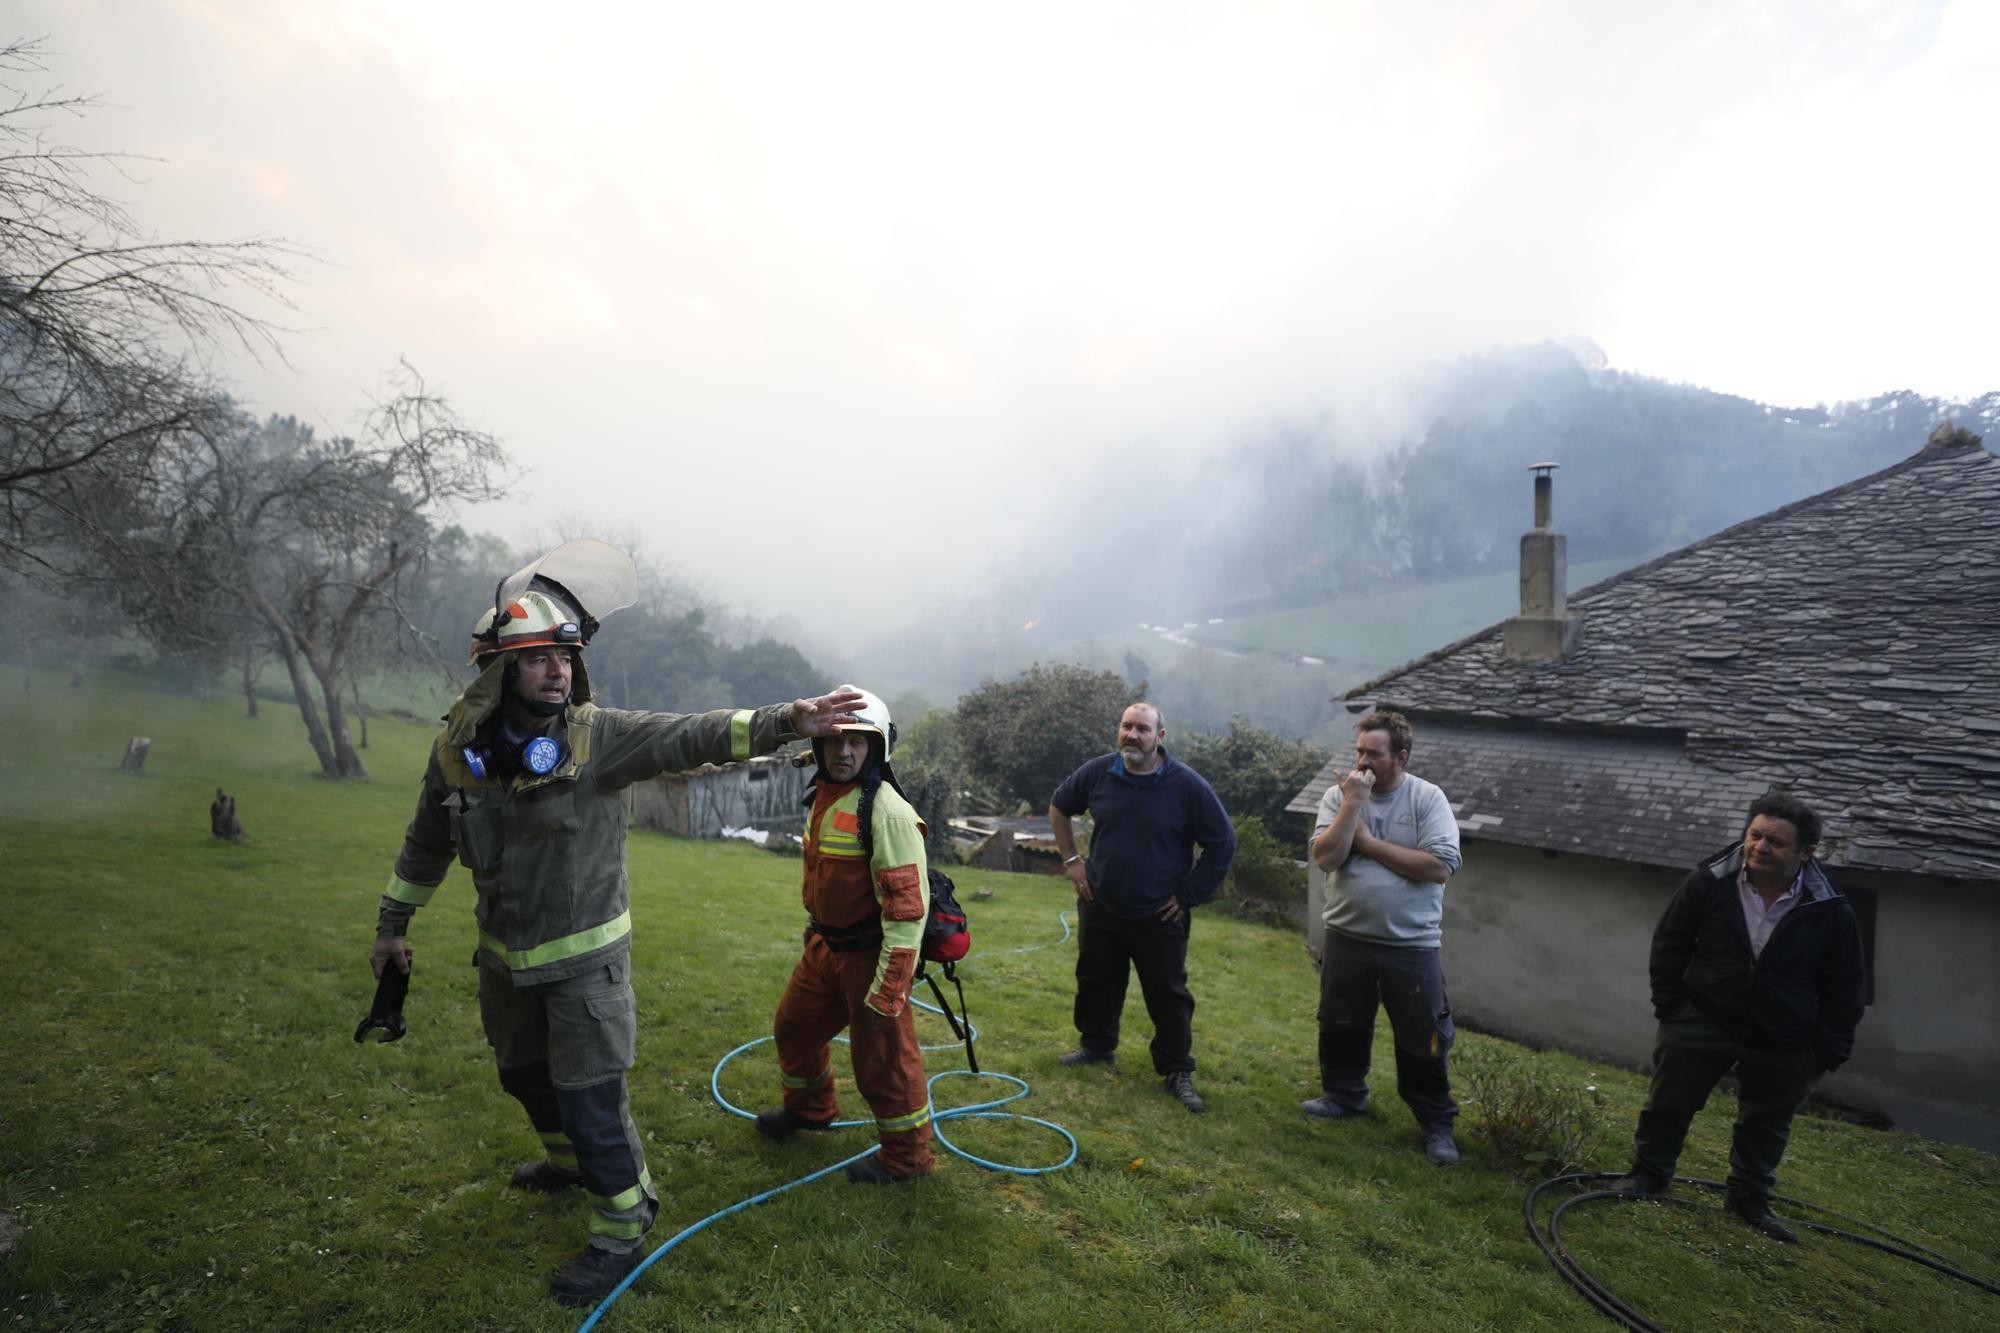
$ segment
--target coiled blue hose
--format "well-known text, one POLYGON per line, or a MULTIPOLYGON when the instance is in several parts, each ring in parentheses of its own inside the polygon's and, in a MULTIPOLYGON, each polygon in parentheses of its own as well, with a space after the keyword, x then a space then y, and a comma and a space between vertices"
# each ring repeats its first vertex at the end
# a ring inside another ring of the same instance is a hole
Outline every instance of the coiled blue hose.
MULTIPOLYGON (((1046 1174, 1066 1168, 1075 1161, 1079 1150, 1075 1136, 1061 1125, 1040 1118, 996 1109, 1029 1095, 1030 1084, 1012 1075, 956 1069, 941 1071, 928 1079, 934 1139, 952 1153, 985 1169, 1024 1175, 1046 1174), (1051 1166, 1027 1167, 990 1161, 957 1146, 944 1134, 943 1121, 971 1119, 1017 1119, 1052 1130, 1068 1144, 1067 1155, 1051 1166), (937 1082, 950 1077, 994 1079, 1012 1085, 1014 1090, 1002 1097, 939 1111, 934 1104, 937 1082)), ((845 1159, 731 1205, 693 1223, 658 1246, 602 1300, 580 1327, 579 1333, 592 1329, 616 1300, 656 1262, 681 1243, 724 1218, 840 1170, 879 1151, 878 1143, 845 1159)), ((754 1114, 730 1103, 720 1090, 720 1075, 729 1062, 744 1052, 774 1039, 768 1034, 734 1048, 720 1059, 711 1074, 711 1093, 720 1108, 737 1117, 754 1120, 754 1114)), ((1066 942, 1072 936, 1067 911, 1058 914, 1064 932, 1058 941, 1000 951, 983 951, 968 956, 960 965, 982 957, 1033 952, 1066 942)), ((876 1123, 872 1118, 836 1121, 831 1128, 854 1127, 876 1123)), ((911 1003, 940 1016, 943 1011, 911 995, 911 1003)), ((958 1048, 958 1042, 922 1047, 925 1051, 958 1048)))

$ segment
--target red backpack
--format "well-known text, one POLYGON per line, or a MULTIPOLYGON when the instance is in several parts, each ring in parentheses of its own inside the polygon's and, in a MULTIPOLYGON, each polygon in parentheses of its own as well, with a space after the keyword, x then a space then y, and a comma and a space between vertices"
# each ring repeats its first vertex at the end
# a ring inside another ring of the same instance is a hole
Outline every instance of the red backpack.
POLYGON ((971 944, 967 917, 955 898, 955 886, 949 877, 932 867, 928 872, 929 908, 920 949, 920 958, 915 979, 927 982, 956 1038, 965 1042, 970 1072, 978 1073, 972 1028, 965 1016, 963 988, 955 973, 955 964, 967 956, 971 944), (935 963, 956 989, 959 1000, 959 1011, 955 1015, 926 965, 935 963))

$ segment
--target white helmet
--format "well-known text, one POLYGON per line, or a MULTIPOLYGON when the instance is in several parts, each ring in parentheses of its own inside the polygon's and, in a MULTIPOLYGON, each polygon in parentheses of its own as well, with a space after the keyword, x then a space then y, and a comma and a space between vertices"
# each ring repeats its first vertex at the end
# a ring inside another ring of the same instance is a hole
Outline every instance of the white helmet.
POLYGON ((888 707, 878 696, 851 684, 842 684, 835 692, 852 690, 862 695, 862 703, 851 710, 857 721, 837 725, 836 732, 868 732, 882 737, 884 748, 882 758, 886 762, 894 748, 897 732, 888 707))
POLYGON ((560 597, 550 592, 535 590, 521 593, 500 612, 489 607, 474 626, 468 661, 475 664, 492 653, 538 646, 582 647, 586 641, 582 615, 560 597))

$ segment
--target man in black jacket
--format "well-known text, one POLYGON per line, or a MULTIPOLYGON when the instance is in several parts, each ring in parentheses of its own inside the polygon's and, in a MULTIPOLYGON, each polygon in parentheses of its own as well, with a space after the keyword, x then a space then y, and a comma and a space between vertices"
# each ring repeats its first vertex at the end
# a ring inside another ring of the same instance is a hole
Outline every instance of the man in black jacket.
POLYGON ((1693 870, 1654 930, 1650 964, 1652 999, 1659 1026, 1650 1095, 1638 1119, 1632 1173, 1607 1188, 1638 1198, 1663 1194, 1670 1185, 1689 1125, 1723 1075, 1734 1069, 1740 1088, 1726 1187, 1726 1208, 1776 1240, 1796 1241, 1795 1231, 1771 1212, 1769 1199, 1793 1117, 1819 1079, 1846 1061, 1864 1008, 1865 978, 1858 918, 1813 858, 1821 831, 1820 817, 1796 798, 1773 792, 1752 803, 1741 845, 1693 870))

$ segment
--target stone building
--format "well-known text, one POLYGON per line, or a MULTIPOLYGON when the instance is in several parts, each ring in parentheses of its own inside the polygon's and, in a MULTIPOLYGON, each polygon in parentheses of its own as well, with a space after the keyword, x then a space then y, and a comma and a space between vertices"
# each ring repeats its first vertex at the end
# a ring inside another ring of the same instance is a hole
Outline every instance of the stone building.
MULTIPOLYGON (((1445 962, 1457 1014, 1482 1029, 1643 1066, 1653 1043, 1646 967, 1652 927, 1688 869, 1738 838, 1746 805, 1773 786, 1796 792, 1825 816, 1821 859, 1858 909, 1870 962, 1870 1003, 1852 1059, 1823 1092, 1918 1131, 2000 1150, 2000 462, 1972 436, 1944 426, 1919 453, 1883 471, 1766 514, 1566 597, 1562 543, 1550 520, 1546 472, 1537 481, 1536 530, 1523 540, 1523 613, 1347 692, 1351 712, 1390 707, 1410 715, 1417 734, 1410 769, 1443 786, 1461 822, 1465 862, 1446 893, 1445 962)), ((1310 813, 1350 763, 1337 758, 1288 808, 1310 813)))

